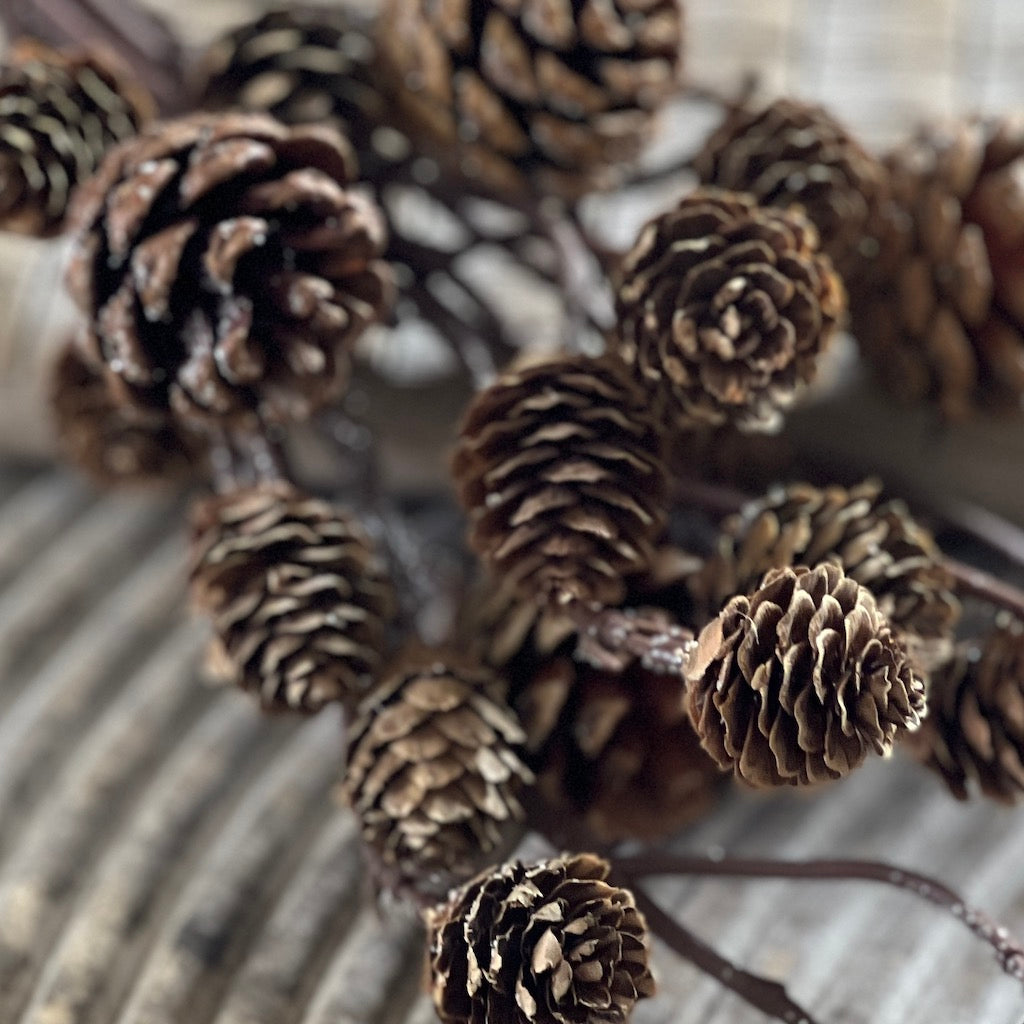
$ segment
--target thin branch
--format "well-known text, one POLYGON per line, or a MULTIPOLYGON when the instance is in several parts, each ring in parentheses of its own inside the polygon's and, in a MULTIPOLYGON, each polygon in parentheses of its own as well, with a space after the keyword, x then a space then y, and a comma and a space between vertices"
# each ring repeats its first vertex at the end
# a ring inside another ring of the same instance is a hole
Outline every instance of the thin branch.
POLYGON ((1012 613, 1024 622, 1024 591, 981 570, 948 557, 943 560, 943 565, 953 576, 958 593, 980 599, 1012 613))
MULTIPOLYGON (((816 1024, 815 1019, 789 996, 784 986, 738 967, 708 946, 668 914, 641 888, 632 884, 632 879, 617 870, 612 874, 616 881, 631 888, 638 908, 645 916, 653 932, 683 958, 714 978, 749 1004, 769 1017, 790 1024, 816 1024)), ((615 865, 619 870, 622 861, 615 865)))
POLYGON ((661 875, 692 875, 758 878, 784 878, 803 881, 830 880, 846 881, 855 880, 870 881, 896 887, 948 911, 995 951, 997 961, 1004 972, 1020 981, 1024 981, 1024 946, 990 916, 966 903, 956 891, 928 876, 880 862, 852 860, 817 860, 790 862, 761 859, 719 858, 679 855, 661 851, 653 851, 619 860, 615 865, 621 874, 632 879, 661 875))

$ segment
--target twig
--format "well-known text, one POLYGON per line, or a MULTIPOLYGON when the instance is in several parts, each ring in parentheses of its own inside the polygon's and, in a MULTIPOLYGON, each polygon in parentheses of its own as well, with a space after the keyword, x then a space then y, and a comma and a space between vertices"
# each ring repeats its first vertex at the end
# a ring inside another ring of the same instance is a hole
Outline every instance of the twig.
POLYGON ((622 872, 618 861, 612 876, 620 884, 631 889, 638 908, 645 916, 653 932, 683 958, 714 978, 753 1007, 770 1017, 786 1024, 818 1024, 810 1014, 791 999, 783 985, 739 968, 703 942, 668 914, 640 887, 635 885, 631 877, 622 872))
POLYGON ((1024 622, 1024 591, 1017 587, 1001 580, 984 571, 947 557, 942 560, 944 566, 954 579, 958 593, 978 598, 1001 609, 1007 610, 1024 622))
POLYGON ((966 903, 956 891, 928 876, 879 862, 852 860, 817 860, 790 862, 761 859, 719 858, 678 855, 661 850, 618 859, 616 867, 626 878, 635 879, 658 875, 693 875, 758 878, 785 878, 804 881, 827 880, 863 880, 894 886, 949 911, 976 936, 993 948, 997 961, 1004 972, 1020 981, 1024 981, 1024 946, 990 916, 966 903))

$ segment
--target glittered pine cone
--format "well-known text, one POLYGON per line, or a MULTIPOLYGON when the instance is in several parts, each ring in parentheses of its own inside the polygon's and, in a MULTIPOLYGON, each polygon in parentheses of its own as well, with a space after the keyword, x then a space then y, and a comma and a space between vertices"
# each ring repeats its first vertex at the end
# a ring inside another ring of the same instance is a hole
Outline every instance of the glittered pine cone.
POLYGON ((206 470, 206 449, 202 438, 184 429, 164 412, 132 409, 116 402, 108 389, 105 378, 86 363, 74 345, 69 343, 61 352, 52 370, 49 396, 59 444, 69 461, 101 486, 171 481, 204 474, 206 470))
POLYGON ((960 651, 943 672, 933 677, 929 698, 930 716, 911 747, 924 763, 942 777, 953 794, 965 800, 974 787, 987 796, 1009 805, 1024 800, 1024 624, 1008 617, 1000 621, 978 648, 970 645, 960 651))
POLYGON ((869 154, 826 109, 783 97, 763 107, 741 103, 732 108, 692 163, 703 184, 752 194, 761 205, 785 208, 798 203, 819 231, 821 247, 847 282, 860 274, 860 267, 870 254, 861 250, 873 216, 885 196, 888 173, 880 160, 869 154))
POLYGON ((172 409, 186 417, 292 421, 303 417, 338 392, 346 377, 349 351, 366 324, 378 317, 388 300, 390 272, 378 258, 385 236, 382 215, 372 202, 353 189, 355 166, 350 145, 333 130, 314 126, 287 128, 265 114, 196 115, 157 125, 110 153, 96 176, 80 192, 75 215, 79 235, 67 279, 72 295, 89 322, 86 353, 95 366, 109 369, 121 399, 144 408, 172 409))
POLYGON ((154 113, 153 101, 116 59, 101 50, 55 50, 35 41, 23 40, 15 49, 9 65, 0 69, 0 229, 34 235, 49 235, 61 231, 73 188, 96 170, 105 152, 120 141, 133 135, 154 113))
POLYGON ((904 650, 869 592, 832 564, 817 567, 771 570, 751 596, 737 596, 700 634, 689 670, 688 712, 704 748, 719 765, 755 787, 814 784, 841 778, 857 768, 871 752, 887 756, 898 738, 917 729, 925 713, 925 685, 914 675, 904 650))
POLYGON ((708 622, 732 596, 752 593, 767 569, 831 562, 839 563, 848 577, 867 588, 921 671, 947 661, 952 651, 953 634, 961 608, 953 592, 953 578, 943 564, 941 551, 928 531, 916 522, 901 502, 882 499, 880 483, 869 480, 848 489, 836 486, 820 489, 801 483, 776 488, 725 522, 715 551, 689 582, 699 622, 708 622))
POLYGON ((206 499, 194 507, 192 519, 191 593, 195 606, 210 615, 222 654, 238 686, 257 695, 263 710, 314 712, 333 700, 351 706, 364 695, 385 654, 386 631, 394 605, 392 591, 381 561, 358 521, 349 513, 282 483, 263 483, 206 499))
POLYGON ((851 293, 851 324, 862 351, 887 390, 908 402, 933 402, 948 419, 963 419, 975 411, 1019 407, 1024 390, 1024 246, 1024 118, 1008 117, 992 119, 977 118, 929 127, 888 156, 893 198, 881 208, 875 232, 882 246, 871 278, 851 293))
POLYGON ((452 466, 460 500, 470 517, 470 543, 497 575, 522 594, 559 604, 577 601, 614 604, 625 594, 625 576, 645 569, 666 513, 667 480, 661 457, 661 441, 642 394, 615 359, 566 356, 521 364, 505 372, 496 382, 475 397, 464 419, 452 466))
POLYGON ((380 22, 379 45, 393 81, 400 86, 396 97, 410 127, 458 162, 457 171, 497 192, 521 192, 530 181, 541 191, 573 195, 614 182, 623 165, 636 156, 651 127, 652 115, 678 86, 682 44, 682 11, 678 0, 387 0, 380 22))
POLYGON ((505 701, 505 686, 492 671, 446 650, 420 650, 407 655, 368 693, 350 729, 347 764, 340 791, 359 819, 363 837, 383 882, 440 894, 494 860, 516 831, 515 824, 524 816, 518 793, 534 779, 519 754, 524 735, 516 717, 505 701))
POLYGON ((581 820, 592 835, 603 841, 664 838, 703 815, 714 802, 724 779, 719 769, 702 749, 684 709, 685 683, 679 676, 655 674, 632 662, 621 674, 581 665, 564 655, 545 662, 530 675, 512 674, 510 699, 518 711, 526 731, 529 761, 538 774, 538 789, 556 814, 581 820))
POLYGON ((654 993, 654 983, 648 967, 648 929, 629 892, 608 883, 609 864, 592 854, 567 855, 534 864, 508 863, 481 875, 450 895, 449 900, 427 913, 429 965, 433 1000, 442 1024, 622 1024, 628 1020, 637 1001, 654 993))
POLYGON ((774 430, 781 421, 781 410, 793 401, 797 387, 813 378, 818 357, 827 344, 844 309, 844 290, 827 257, 819 254, 816 229, 797 209, 760 208, 750 196, 703 188, 684 198, 675 208, 648 223, 621 265, 616 280, 618 327, 614 346, 655 398, 668 422, 684 428, 730 422, 745 430, 774 430))

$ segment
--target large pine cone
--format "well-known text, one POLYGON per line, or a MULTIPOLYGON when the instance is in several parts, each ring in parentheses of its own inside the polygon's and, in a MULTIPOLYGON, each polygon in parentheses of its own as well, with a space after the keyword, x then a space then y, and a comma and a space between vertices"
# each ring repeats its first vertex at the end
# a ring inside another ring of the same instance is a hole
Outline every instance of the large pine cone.
POLYGON ((191 579, 193 602, 212 617, 216 635, 239 686, 257 695, 264 710, 314 712, 333 700, 351 706, 366 692, 385 652, 385 636, 394 603, 386 572, 362 528, 352 515, 282 483, 265 483, 208 499, 195 506, 192 518, 193 540, 191 579))
POLYGON ((987 796, 1008 804, 1024 800, 1024 623, 1008 618, 997 625, 978 650, 965 649, 932 681, 929 718, 915 740, 914 748, 926 765, 938 773, 958 799, 966 799, 973 785, 987 796))
POLYGON ((912 654, 919 668, 931 667, 948 659, 960 607, 953 593, 953 579, 941 562, 941 552, 929 532, 915 521, 902 503, 881 499, 881 486, 875 481, 866 481, 850 489, 834 486, 822 490, 803 483, 776 488, 725 523, 715 552, 689 581, 699 623, 708 622, 731 597, 751 593, 767 570, 830 561, 841 565, 846 575, 871 591, 879 608, 912 654))
POLYGON ((380 46, 395 83, 404 83, 397 96, 413 129, 459 160, 459 172, 498 191, 521 191, 531 179, 540 190, 574 194, 612 182, 621 166, 635 157, 650 128, 653 113, 677 87, 682 47, 682 11, 677 0, 387 0, 380 22, 380 46))
POLYGON ((638 1000, 654 994, 654 982, 648 968, 648 929, 629 892, 608 883, 609 864, 592 854, 566 855, 531 865, 512 862, 480 875, 427 914, 432 997, 442 1024, 625 1024, 638 1000))
POLYGON ((53 368, 50 384, 50 401, 60 446, 70 461, 101 486, 170 481, 204 473, 206 469, 206 450, 201 438, 184 430, 166 413, 133 409, 116 403, 108 390, 104 376, 87 365, 74 345, 68 344, 62 351, 53 368))
POLYGON ((385 240, 383 218, 373 203, 351 187, 356 170, 350 146, 334 130, 309 126, 289 129, 264 114, 198 115, 157 125, 109 154, 98 174, 82 189, 76 213, 79 234, 68 281, 73 296, 90 321, 87 354, 94 364, 110 368, 123 399, 146 408, 173 408, 182 415, 290 420, 304 417, 338 390, 345 378, 349 350, 366 325, 381 313, 389 295, 389 270, 377 259, 385 240))
POLYGON ((852 325, 862 350, 887 388, 905 401, 934 401, 946 418, 961 419, 977 409, 1019 407, 1024 385, 1024 118, 977 119, 930 127, 888 157, 894 201, 883 206, 876 231, 883 246, 870 281, 851 295, 852 325))
POLYGON ((913 674, 905 652, 869 592, 831 563, 812 568, 770 570, 754 594, 734 598, 700 634, 689 672, 688 712, 705 749, 723 769, 733 768, 737 776, 755 787, 813 784, 841 778, 859 766, 870 752, 887 755, 900 735, 917 729, 925 713, 925 685, 913 674))
POLYGON ((534 779, 517 752, 525 738, 520 725, 504 699, 504 686, 490 670, 470 663, 448 651, 425 650, 407 656, 367 695, 350 730, 347 767, 340 791, 359 818, 364 839, 377 862, 376 866, 388 884, 441 893, 496 859, 495 855, 511 838, 512 825, 524 816, 517 794, 534 779))
POLYGON ((773 430, 781 422, 781 410, 793 400, 798 385, 812 379, 819 354, 828 342, 844 309, 844 290, 827 257, 819 254, 816 229, 799 211, 761 208, 748 196, 704 188, 683 199, 676 208, 647 224, 621 266, 617 279, 618 351, 653 393, 669 420, 683 427, 731 422, 747 430, 773 430))
POLYGON ((763 205, 785 208, 798 203, 818 229, 822 247, 847 282, 860 273, 860 267, 870 255, 864 248, 871 218, 886 194, 887 173, 881 161, 868 153, 826 109, 783 97, 762 108, 740 104, 734 107, 694 160, 694 168, 704 184, 751 194, 763 205))
POLYGON ((501 577, 523 594, 555 603, 583 602, 617 603, 625 592, 625 575, 645 569, 666 514, 667 479, 661 457, 661 441, 643 396, 614 359, 567 356, 513 367, 475 398, 466 415, 452 466, 461 501, 471 517, 470 543, 501 577))
POLYGON ((11 65, 0 70, 0 229, 45 236, 61 230, 73 188, 94 173, 106 151, 118 142, 133 135, 154 112, 153 101, 118 61, 102 52, 77 50, 57 51, 35 42, 23 41, 14 51, 11 65))
POLYGON ((529 677, 511 676, 511 698, 526 728, 528 756, 538 775, 539 790, 556 813, 580 819, 592 834, 603 841, 664 838, 704 814, 713 803, 724 776, 703 750, 686 715, 684 704, 685 686, 681 677, 654 674, 633 663, 621 673, 605 672, 576 663, 563 655, 545 663, 529 677))

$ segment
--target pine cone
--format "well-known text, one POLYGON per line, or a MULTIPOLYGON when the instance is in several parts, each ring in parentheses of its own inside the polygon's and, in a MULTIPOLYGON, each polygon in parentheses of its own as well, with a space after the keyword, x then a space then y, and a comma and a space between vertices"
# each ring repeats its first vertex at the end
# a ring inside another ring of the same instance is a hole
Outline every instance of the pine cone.
POLYGON ((750 197, 706 188, 683 199, 676 208, 648 223, 621 266, 617 279, 618 351, 645 385, 652 388, 667 417, 683 428, 730 421, 746 430, 774 430, 781 421, 780 410, 793 400, 797 386, 812 379, 819 354, 827 344, 844 309, 844 290, 827 257, 818 254, 815 227, 797 210, 760 209, 750 197))
POLYGON ((933 401, 948 419, 962 419, 974 411, 1019 407, 1024 387, 1024 189, 1020 183, 1024 164, 1024 119, 975 119, 924 129, 917 138, 888 156, 894 200, 882 208, 875 232, 883 245, 871 279, 851 295, 852 325, 862 351, 887 389, 908 402, 933 401))
POLYGON ((393 608, 393 595, 383 567, 361 526, 350 513, 304 494, 285 483, 265 483, 204 500, 195 507, 192 518, 193 542, 191 577, 193 602, 212 617, 217 637, 234 668, 237 685, 258 695, 263 709, 314 712, 333 700, 351 706, 365 693, 384 653, 385 633, 393 608))
POLYGON ((608 883, 609 864, 592 854, 566 855, 531 865, 512 862, 478 876, 427 914, 432 996, 442 1024, 620 1024, 628 1020, 637 1000, 653 995, 654 983, 648 968, 647 926, 629 892, 608 883))
POLYGON ((1009 805, 1024 800, 1024 623, 1008 618, 998 624, 978 650, 962 650, 943 673, 933 678, 929 703, 930 715, 912 747, 928 767, 940 774, 954 795, 965 800, 974 784, 984 794, 1009 805))
POLYGON ((704 814, 713 804, 724 777, 701 747, 684 709, 685 686, 682 678, 651 673, 634 663, 618 674, 583 666, 564 656, 544 662, 530 677, 510 676, 513 687, 511 698, 526 728, 529 763, 537 770, 539 790, 556 813, 581 819, 592 835, 603 841, 665 838, 704 814))
POLYGON ((524 816, 517 793, 534 779, 516 752, 525 738, 513 712, 505 702, 504 686, 492 672, 447 651, 422 651, 406 656, 367 696, 349 733, 348 763, 340 791, 360 819, 363 838, 392 885, 442 893, 486 865, 510 838, 510 827, 524 816))
POLYGON ((952 592, 953 579, 941 562, 941 553, 930 533, 912 519, 902 502, 882 501, 880 484, 868 480, 850 489, 834 486, 822 490, 803 483, 776 488, 724 524, 716 551, 689 581, 701 624, 716 615, 730 597, 751 593, 768 569, 837 562, 849 578, 866 587, 921 669, 934 667, 948 659, 961 606, 952 592))
POLYGON ((760 109, 742 104, 734 107, 694 160, 694 167, 703 184, 752 194, 761 205, 785 208, 798 203, 818 230, 822 247, 847 283, 855 277, 870 254, 862 250, 872 217, 886 195, 887 173, 881 161, 868 153, 826 109, 783 97, 760 109))
POLYGON ((201 59, 203 83, 200 106, 211 109, 236 108, 249 111, 267 111, 287 125, 335 122, 356 151, 363 176, 373 181, 372 164, 376 151, 371 139, 374 131, 392 121, 388 102, 377 83, 376 48, 367 27, 357 20, 351 10, 314 6, 273 8, 258 19, 226 33, 209 47, 201 59))
POLYGON ((771 570, 751 597, 738 596, 701 632, 689 671, 688 712, 703 746, 716 762, 753 786, 806 785, 841 778, 859 766, 870 751, 887 756, 900 735, 917 729, 925 712, 925 687, 912 671, 904 651, 868 591, 832 564, 817 567, 771 570))
POLYGON ((340 389, 347 369, 347 353, 363 329, 386 305, 390 275, 377 257, 384 244, 383 220, 373 203, 352 189, 355 167, 350 146, 334 131, 315 127, 287 128, 266 115, 199 115, 158 125, 109 154, 97 176, 82 189, 76 211, 78 238, 68 280, 74 299, 90 320, 89 355, 96 366, 107 365, 124 400, 145 408, 173 408, 182 416, 287 419, 303 418, 340 389))
POLYGON ((11 65, 0 70, 0 229, 34 235, 51 235, 61 230, 73 188, 96 170, 105 152, 119 141, 133 135, 154 112, 152 100, 115 58, 99 51, 72 50, 58 51, 26 39, 15 48, 11 65))
POLYGON ((573 601, 617 603, 625 592, 624 575, 642 570, 651 558, 651 543, 664 523, 667 483, 660 455, 661 442, 642 395, 614 360, 569 356, 515 366, 474 399, 465 417, 452 466, 461 502, 471 517, 471 546, 518 592, 561 604, 573 601))
POLYGON ((531 180, 542 193, 551 191, 573 195, 613 183, 623 164, 634 158, 648 133, 654 112, 677 87, 682 47, 682 14, 678 0, 530 0, 526 4, 504 0, 387 0, 380 22, 380 49, 394 83, 405 83, 396 96, 412 128, 458 161, 461 173, 500 192, 518 192, 531 180))
POLYGON ((199 437, 182 429, 168 416, 157 411, 145 412, 124 407, 113 400, 103 377, 84 362, 76 347, 70 343, 62 351, 53 368, 50 386, 50 399, 59 443, 69 460, 102 487, 129 483, 166 482, 206 473, 206 447, 199 437))

